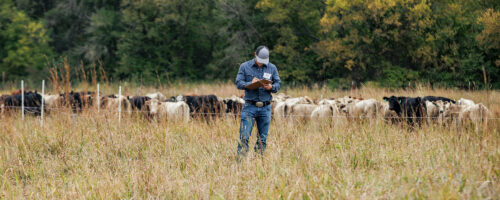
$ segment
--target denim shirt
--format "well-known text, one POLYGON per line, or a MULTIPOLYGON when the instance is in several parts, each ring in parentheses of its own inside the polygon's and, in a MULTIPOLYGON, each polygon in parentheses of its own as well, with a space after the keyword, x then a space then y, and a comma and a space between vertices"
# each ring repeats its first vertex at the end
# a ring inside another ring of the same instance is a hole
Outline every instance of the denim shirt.
POLYGON ((236 79, 236 84, 237 88, 241 90, 245 90, 244 100, 257 101, 271 101, 272 97, 271 92, 274 93, 278 92, 281 86, 281 82, 276 66, 271 63, 266 64, 268 65, 263 65, 259 68, 254 59, 253 59, 241 64, 236 79), (267 73, 271 74, 272 87, 269 91, 262 87, 258 88, 259 89, 253 90, 245 89, 245 87, 251 83, 254 77, 259 79, 263 79, 264 73, 267 73))

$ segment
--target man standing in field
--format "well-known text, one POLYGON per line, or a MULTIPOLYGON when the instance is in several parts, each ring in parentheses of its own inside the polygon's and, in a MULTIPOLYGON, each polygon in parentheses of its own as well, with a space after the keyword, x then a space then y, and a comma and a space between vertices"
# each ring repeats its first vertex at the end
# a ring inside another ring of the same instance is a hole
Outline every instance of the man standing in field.
POLYGON ((269 62, 269 49, 265 46, 259 46, 254 53, 255 57, 253 59, 241 64, 236 79, 236 85, 238 89, 245 90, 245 94, 244 98, 245 102, 241 113, 240 138, 237 148, 238 155, 243 156, 247 154, 249 147, 248 143, 254 124, 254 120, 256 121, 258 130, 257 139, 254 150, 262 155, 266 147, 266 143, 271 119, 271 107, 272 93, 278 92, 281 86, 281 81, 276 66, 269 62), (257 88, 253 88, 256 84, 260 86, 257 88), (260 84, 256 82, 261 82, 262 84, 260 84))

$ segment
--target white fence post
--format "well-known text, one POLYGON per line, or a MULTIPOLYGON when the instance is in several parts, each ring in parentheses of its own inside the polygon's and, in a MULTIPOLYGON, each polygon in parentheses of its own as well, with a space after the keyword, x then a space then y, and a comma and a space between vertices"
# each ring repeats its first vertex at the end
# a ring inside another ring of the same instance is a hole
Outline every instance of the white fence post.
POLYGON ((25 116, 24 109, 24 82, 25 81, 21 80, 21 95, 22 97, 21 102, 22 106, 21 104, 22 110, 22 119, 24 122, 24 114, 25 116))
POLYGON ((99 97, 100 93, 99 95, 100 90, 99 87, 99 83, 97 83, 97 98, 96 96, 97 100, 97 111, 99 114, 100 108, 100 95, 99 97))
POLYGON ((121 100, 122 96, 122 90, 120 85, 119 87, 119 93, 118 100, 119 98, 118 113, 118 122, 120 125, 121 119, 121 107, 122 101, 121 103, 122 98, 121 100))
POLYGON ((45 82, 46 81, 42 80, 42 92, 41 107, 41 122, 40 120, 41 126, 43 126, 44 110, 44 98, 45 82))

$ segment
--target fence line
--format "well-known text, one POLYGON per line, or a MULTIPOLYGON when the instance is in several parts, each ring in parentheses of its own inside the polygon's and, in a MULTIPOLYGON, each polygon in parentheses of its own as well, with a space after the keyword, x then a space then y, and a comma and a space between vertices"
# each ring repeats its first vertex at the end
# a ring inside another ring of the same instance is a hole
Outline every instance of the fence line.
MULTIPOLYGON (((421 119, 439 119, 448 120, 453 118, 445 117, 426 117, 428 116, 420 117, 392 117, 370 116, 349 116, 345 114, 341 114, 339 115, 331 115, 324 118, 334 118, 357 119, 421 119)), ((44 111, 47 110, 54 111, 60 113, 65 113, 69 112, 69 109, 75 109, 70 107, 64 107, 62 106, 57 108, 53 107, 48 109, 45 105, 45 101, 43 97, 45 94, 45 80, 42 80, 42 101, 40 113, 40 123, 43 127, 44 111)), ((25 117, 25 112, 32 113, 38 113, 35 111, 30 110, 32 109, 40 109, 40 107, 26 107, 24 104, 25 100, 24 89, 24 80, 21 80, 21 103, 22 121, 25 117)), ((203 113, 197 112, 195 113, 188 113, 192 116, 202 115, 223 116, 239 116, 242 114, 236 113, 203 113)), ((118 111, 106 110, 107 113, 118 113, 118 122, 120 125, 121 121, 122 108, 121 101, 118 105, 118 111)), ((100 85, 101 84, 97 83, 97 113, 101 112, 100 111, 100 85)), ((305 115, 289 114, 284 116, 278 115, 274 115, 282 118, 299 117, 303 118, 307 117, 311 117, 311 115, 305 115)), ((149 114, 149 111, 141 110, 130 110, 125 113, 144 113, 149 114)), ((489 117, 483 120, 500 120, 500 118, 496 117, 489 117)), ((118 94, 119 92, 118 98, 122 97, 122 88, 120 84, 118 94)), ((19 106, 3 106, 3 108, 19 108, 19 106)), ((72 111, 74 118, 76 122, 76 112, 72 111)), ((460 112, 454 112, 451 114, 457 114, 460 112)), ((478 119, 476 118, 470 118, 473 119, 478 119)), ((352 82, 352 86, 354 85, 352 82)))
MULTIPOLYGON (((332 115, 324 118, 334 118, 355 119, 359 118, 364 119, 420 119, 453 119, 448 117, 427 117, 429 116, 421 117, 392 117, 370 116, 348 116, 345 114, 338 115, 332 115)), ((219 115, 232 116, 239 116, 242 114, 236 113, 227 113, 223 112, 219 113, 208 112, 197 112, 193 113, 190 113, 190 115, 211 115, 215 116, 219 115)), ((76 114, 82 111, 70 111, 74 108, 68 107, 59 107, 57 108, 45 108, 45 110, 49 110, 61 113, 69 113, 76 114)), ((293 117, 311 117, 311 115, 288 114, 285 116, 275 114, 272 116, 284 118, 293 117)), ((149 114, 149 111, 141 110, 130 110, 124 112, 129 114, 136 113, 149 114)), ((104 113, 118 113, 120 118, 123 110, 119 109, 115 111, 111 109, 106 109, 104 113)), ((26 112, 32 113, 36 113, 36 111, 32 111, 29 109, 36 109, 41 107, 24 107, 26 112)), ((500 120, 500 117, 488 117, 487 120, 500 120)), ((21 108, 18 106, 4 106, 4 108, 21 108)), ((453 112, 454 114, 458 114, 460 112, 453 112)), ((476 119, 475 117, 471 119, 476 119)))

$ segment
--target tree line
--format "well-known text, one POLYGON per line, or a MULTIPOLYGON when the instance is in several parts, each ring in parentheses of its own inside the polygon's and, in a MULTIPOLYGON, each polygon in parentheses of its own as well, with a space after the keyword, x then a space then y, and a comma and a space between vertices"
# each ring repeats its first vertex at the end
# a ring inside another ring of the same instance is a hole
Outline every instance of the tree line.
POLYGON ((456 87, 464 87, 470 82, 483 87, 485 82, 492 88, 500 88, 500 1, 494 0, 309 0, 302 1, 290 0, 55 0, 1 0, 0 5, 0 68, 2 79, 15 80, 22 78, 36 80, 47 78, 67 59, 72 69, 72 76, 79 72, 90 72, 98 66, 100 76, 106 76, 115 81, 123 80, 150 83, 181 80, 192 81, 233 80, 240 64, 252 58, 254 49, 262 43, 271 48, 271 61, 278 66, 284 84, 293 82, 298 84, 325 83, 334 88, 350 88, 352 82, 388 87, 400 87, 412 82, 417 82, 456 87))

